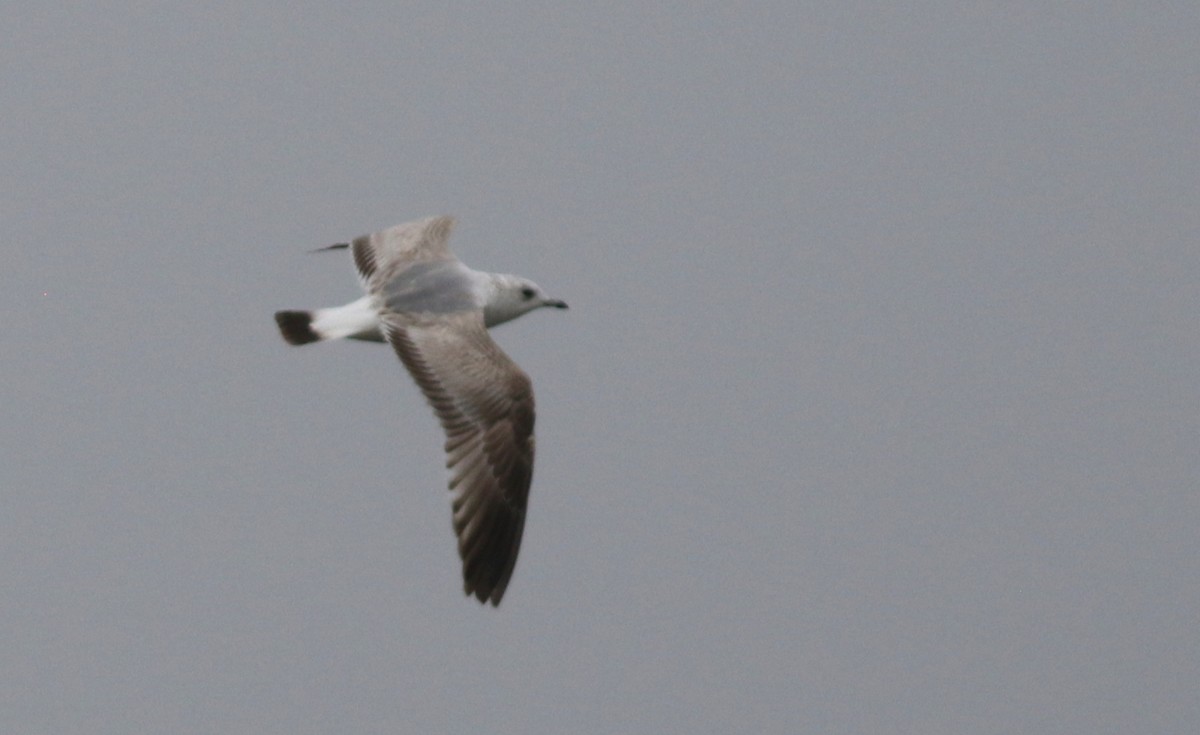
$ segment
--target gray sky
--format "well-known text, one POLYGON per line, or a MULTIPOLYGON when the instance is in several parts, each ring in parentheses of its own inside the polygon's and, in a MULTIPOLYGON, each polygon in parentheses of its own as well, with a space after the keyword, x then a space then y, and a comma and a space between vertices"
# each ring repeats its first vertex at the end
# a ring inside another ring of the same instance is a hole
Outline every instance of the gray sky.
POLYGON ((646 732, 851 733, 1192 733, 1200 729, 1200 389, 1200 106, 1200 5, 927 3, 892 11, 875 3, 525 4, 380 3, 350 11, 327 5, 97 3, 73 8, 9 7, 0 23, 1 272, 0 731, 19 733, 646 732), (360 294, 348 257, 304 251, 437 212, 460 217, 452 247, 471 266, 528 275, 573 309, 533 314, 494 333, 534 380, 539 403, 538 462, 522 555, 501 608, 487 610, 462 595, 436 420, 388 348, 356 343, 290 348, 277 336, 272 311, 344 303, 360 294))

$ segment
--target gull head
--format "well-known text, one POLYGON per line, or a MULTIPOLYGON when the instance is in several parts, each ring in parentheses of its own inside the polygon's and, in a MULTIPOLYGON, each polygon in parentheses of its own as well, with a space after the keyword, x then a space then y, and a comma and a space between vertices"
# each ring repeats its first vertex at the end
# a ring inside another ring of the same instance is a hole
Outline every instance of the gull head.
POLYGON ((549 297, 539 286, 528 279, 510 275, 493 274, 489 285, 484 312, 485 326, 491 327, 513 319, 537 308, 548 307, 563 309, 569 308, 564 301, 549 297))

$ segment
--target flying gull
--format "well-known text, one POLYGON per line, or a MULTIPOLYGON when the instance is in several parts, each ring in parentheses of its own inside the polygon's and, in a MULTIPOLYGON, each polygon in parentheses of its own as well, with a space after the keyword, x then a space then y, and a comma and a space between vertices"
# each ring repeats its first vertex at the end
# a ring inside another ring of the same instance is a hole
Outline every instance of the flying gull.
POLYGON ((447 215, 407 223, 321 249, 350 249, 366 296, 343 306, 309 311, 279 311, 274 316, 285 340, 294 346, 338 337, 389 343, 431 405, 444 430, 455 533, 462 562, 465 594, 498 606, 512 574, 521 541, 534 458, 534 399, 530 379, 490 338, 487 329, 541 307, 567 308, 566 302, 550 298, 534 283, 518 276, 481 272, 468 268, 450 252, 447 242, 454 220, 447 215))

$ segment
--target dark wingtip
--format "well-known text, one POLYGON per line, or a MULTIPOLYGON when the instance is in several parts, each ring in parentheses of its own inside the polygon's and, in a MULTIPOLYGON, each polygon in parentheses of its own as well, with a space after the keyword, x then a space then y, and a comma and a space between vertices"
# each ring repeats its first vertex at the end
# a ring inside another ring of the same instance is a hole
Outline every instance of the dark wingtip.
POLYGON ((481 588, 473 588, 468 585, 464 590, 466 597, 475 597, 478 602, 485 607, 490 604, 494 608, 498 607, 503 596, 504 590, 494 591, 481 588))
POLYGON ((284 339, 291 345, 301 345, 321 340, 319 335, 311 329, 312 316, 310 312, 304 311, 280 311, 275 313, 275 318, 284 339))
POLYGON ((342 249, 346 249, 350 247, 350 243, 335 243, 335 244, 310 250, 307 252, 311 254, 342 249))

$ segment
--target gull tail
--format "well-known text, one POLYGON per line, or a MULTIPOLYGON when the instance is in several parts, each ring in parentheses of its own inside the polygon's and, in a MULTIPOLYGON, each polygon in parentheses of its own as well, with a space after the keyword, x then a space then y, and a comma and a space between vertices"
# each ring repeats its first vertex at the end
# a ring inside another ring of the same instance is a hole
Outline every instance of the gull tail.
POLYGON ((285 341, 292 345, 301 345, 324 340, 343 338, 382 342, 384 338, 379 328, 378 318, 368 296, 343 306, 321 309, 314 311, 280 311, 275 313, 275 318, 285 341))

